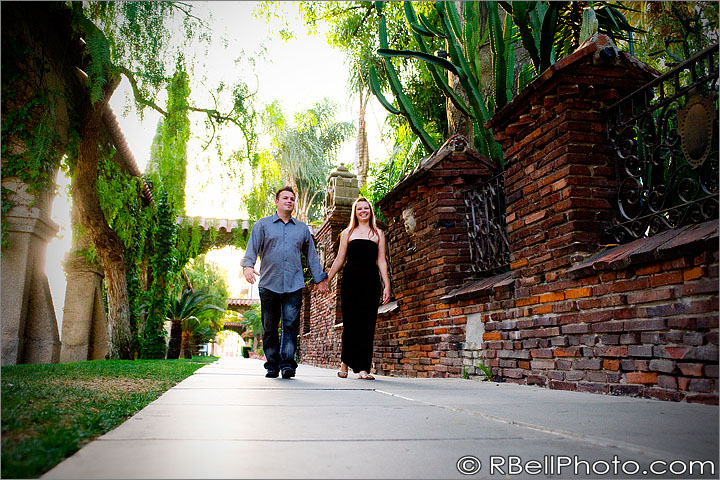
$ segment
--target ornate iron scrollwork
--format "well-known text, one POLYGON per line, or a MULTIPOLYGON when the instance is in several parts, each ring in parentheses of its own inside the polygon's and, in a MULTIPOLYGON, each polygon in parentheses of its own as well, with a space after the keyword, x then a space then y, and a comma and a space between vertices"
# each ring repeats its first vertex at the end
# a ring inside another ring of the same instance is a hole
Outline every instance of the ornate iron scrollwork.
POLYGON ((472 267, 474 272, 479 275, 493 274, 506 269, 510 262, 509 242, 506 230, 505 215, 504 179, 501 174, 478 186, 465 192, 466 215, 472 267))
POLYGON ((610 232, 620 244, 666 230, 718 218, 718 124, 718 46, 714 45, 609 108, 609 134, 616 151, 618 188, 617 201, 618 213, 610 232))

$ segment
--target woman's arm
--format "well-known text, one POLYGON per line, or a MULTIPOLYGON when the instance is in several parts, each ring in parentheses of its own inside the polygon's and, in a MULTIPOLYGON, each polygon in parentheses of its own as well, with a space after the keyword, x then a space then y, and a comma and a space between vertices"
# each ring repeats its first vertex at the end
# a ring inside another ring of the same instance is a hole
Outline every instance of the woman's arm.
POLYGON ((345 260, 347 248, 348 240, 347 230, 343 230, 340 240, 339 245, 339 250, 337 255, 334 261, 328 274, 328 281, 331 281, 332 279, 342 267, 345 260))
POLYGON ((386 243, 384 234, 382 231, 378 231, 379 235, 378 248, 378 255, 377 262, 384 286, 382 300, 383 305, 388 303, 391 296, 390 287, 390 283, 387 270, 386 253, 386 243))

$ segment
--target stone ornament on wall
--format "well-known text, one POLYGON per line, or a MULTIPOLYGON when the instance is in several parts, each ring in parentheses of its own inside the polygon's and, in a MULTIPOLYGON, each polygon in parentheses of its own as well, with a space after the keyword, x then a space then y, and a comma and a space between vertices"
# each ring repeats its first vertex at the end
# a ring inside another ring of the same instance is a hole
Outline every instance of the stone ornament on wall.
POLYGON ((325 213, 326 217, 338 206, 350 206, 359 197, 359 189, 356 175, 350 172, 342 162, 335 170, 331 172, 328 178, 325 201, 325 213))
POLYGON ((406 232, 410 235, 414 234, 416 227, 416 221, 413 210, 412 206, 408 206, 407 208, 403 210, 402 215, 406 232))

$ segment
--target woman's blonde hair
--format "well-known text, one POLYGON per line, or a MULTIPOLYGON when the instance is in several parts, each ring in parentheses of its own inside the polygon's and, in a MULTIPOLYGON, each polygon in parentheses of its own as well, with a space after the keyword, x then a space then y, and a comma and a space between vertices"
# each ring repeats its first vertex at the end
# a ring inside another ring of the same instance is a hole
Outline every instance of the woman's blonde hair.
POLYGON ((356 207, 359 202, 364 202, 369 205, 371 214, 369 222, 370 229, 372 234, 379 238, 379 234, 377 228, 376 220, 373 207, 370 201, 363 197, 359 197, 359 198, 355 200, 352 206, 351 215, 350 221, 347 229, 348 231, 348 238, 350 237, 353 231, 359 224, 356 213, 356 207))

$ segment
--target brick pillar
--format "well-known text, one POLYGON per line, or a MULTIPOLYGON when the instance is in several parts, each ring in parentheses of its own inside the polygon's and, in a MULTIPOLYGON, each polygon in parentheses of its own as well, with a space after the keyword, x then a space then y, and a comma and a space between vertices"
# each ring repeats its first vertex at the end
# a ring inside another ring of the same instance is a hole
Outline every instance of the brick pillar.
POLYGON ((418 167, 380 201, 379 206, 388 220, 388 230, 386 235, 393 276, 392 281, 398 308, 378 319, 375 345, 376 355, 375 364, 379 373, 413 376, 444 376, 461 375, 462 360, 459 354, 464 340, 464 325, 456 324, 450 306, 440 298, 460 285, 471 275, 470 253, 465 216, 464 190, 474 185, 482 179, 491 177, 493 166, 488 160, 469 149, 465 137, 456 134, 432 156, 422 160, 418 167))
MULTIPOLYGON (((340 362, 342 322, 339 288, 342 272, 338 272, 330 284, 330 294, 320 294, 313 289, 304 298, 304 302, 310 302, 303 309, 301 322, 306 328, 300 338, 300 358, 302 363, 320 366, 339 366, 340 362)), ((328 179, 325 202, 325 219, 314 235, 317 250, 324 270, 328 272, 337 255, 341 233, 349 223, 352 203, 359 197, 358 178, 342 164, 331 173, 328 179)))
POLYGON ((529 85, 508 105, 488 122, 503 150, 506 167, 505 186, 507 205, 507 223, 511 252, 511 268, 523 283, 516 296, 527 297, 526 285, 557 279, 559 269, 567 268, 580 255, 596 251, 599 245, 610 242, 604 233, 614 211, 613 200, 616 190, 614 151, 608 138, 605 108, 653 79, 655 72, 624 52, 619 52, 606 35, 596 35, 575 52, 557 62, 529 85))

